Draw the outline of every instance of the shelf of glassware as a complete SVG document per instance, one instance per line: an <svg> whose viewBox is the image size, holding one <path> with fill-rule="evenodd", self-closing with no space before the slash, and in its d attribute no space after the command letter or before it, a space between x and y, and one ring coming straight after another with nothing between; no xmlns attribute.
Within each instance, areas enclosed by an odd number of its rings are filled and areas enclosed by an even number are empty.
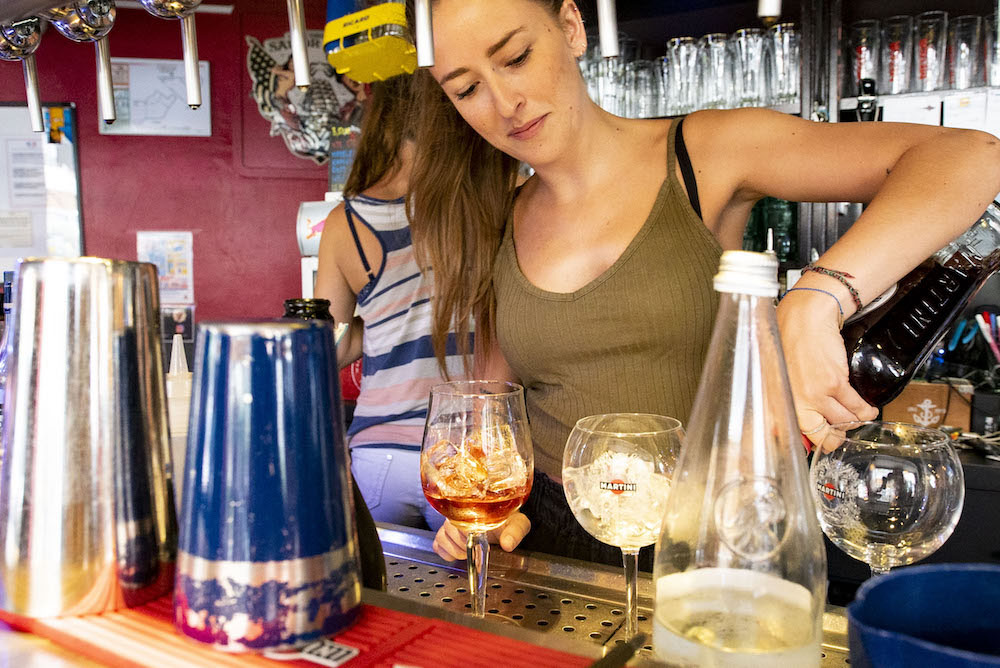
<svg viewBox="0 0 1000 668"><path fill-rule="evenodd" d="M888 99L897 100L924 100L932 107L936 105L939 109L946 98L952 97L959 98L970 98L980 95L984 95L988 98L1000 98L1000 86L984 86L958 90L949 89L898 94L892 95L885 94L877 96L880 107L884 106L884 101ZM858 105L857 97L845 97L840 100L839 107L841 111L855 111Z"/></svg>

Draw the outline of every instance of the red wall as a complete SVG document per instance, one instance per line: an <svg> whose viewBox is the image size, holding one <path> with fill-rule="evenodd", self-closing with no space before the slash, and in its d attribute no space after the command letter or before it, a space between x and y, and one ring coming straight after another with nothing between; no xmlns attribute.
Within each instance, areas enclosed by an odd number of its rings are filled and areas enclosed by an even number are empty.
<svg viewBox="0 0 1000 668"><path fill-rule="evenodd" d="M43 102L74 102L77 106L78 140L84 223L84 250L87 255L135 260L137 230L188 230L193 232L196 320L280 316L283 298L301 295L299 256L294 223L300 201L323 199L327 181L326 168L289 154L281 138L268 136L268 127L250 98L244 33L262 40L280 36L289 29L284 0L238 0L233 15L196 14L200 59L210 63L212 134L209 138L99 135L94 46L71 42L49 28L36 54ZM181 58L180 22L154 18L142 10L120 9L108 40L112 57ZM25 101L21 64L0 61L0 101ZM325 1L307 0L307 28L323 28Z"/></svg>

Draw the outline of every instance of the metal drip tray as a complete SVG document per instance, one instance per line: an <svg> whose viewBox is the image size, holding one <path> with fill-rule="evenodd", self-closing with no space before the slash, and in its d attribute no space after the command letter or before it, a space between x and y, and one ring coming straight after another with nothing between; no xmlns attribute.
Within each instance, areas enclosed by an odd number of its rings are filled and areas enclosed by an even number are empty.
<svg viewBox="0 0 1000 668"><path fill-rule="evenodd" d="M490 555L487 601L488 620L559 637L561 641L574 641L606 646L624 642L624 578L620 569L542 554L518 552L507 553L495 546ZM433 533L425 531L380 524L378 529L386 561L389 594L460 613L470 608L467 576L463 562L444 562L432 550ZM824 617L823 668L848 666L846 619L841 608L830 607ZM639 629L652 636L652 581L650 575L639 573ZM639 662L654 660L651 645L645 645L638 654Z"/></svg>

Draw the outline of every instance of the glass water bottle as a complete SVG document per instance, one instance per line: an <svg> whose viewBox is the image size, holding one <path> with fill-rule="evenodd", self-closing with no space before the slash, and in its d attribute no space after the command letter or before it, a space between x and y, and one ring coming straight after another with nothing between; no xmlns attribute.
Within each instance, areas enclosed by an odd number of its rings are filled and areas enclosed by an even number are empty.
<svg viewBox="0 0 1000 668"><path fill-rule="evenodd" d="M808 485L806 454L802 447L776 321L774 301L778 291L776 257L769 253L726 251L713 284L721 296L717 320L669 497L656 551L654 643L657 656L672 666L709 666L724 668L818 667L826 589L826 563L824 547Z"/></svg>

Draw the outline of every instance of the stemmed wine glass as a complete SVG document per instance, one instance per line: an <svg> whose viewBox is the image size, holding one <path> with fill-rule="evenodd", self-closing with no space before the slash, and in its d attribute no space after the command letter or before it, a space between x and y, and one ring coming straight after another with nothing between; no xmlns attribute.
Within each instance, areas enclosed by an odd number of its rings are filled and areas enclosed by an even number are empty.
<svg viewBox="0 0 1000 668"><path fill-rule="evenodd" d="M562 481L568 503L577 520L596 540L621 548L626 582L626 635L629 640L636 634L638 620L637 573L639 548L655 543L659 534L667 496L683 437L681 423L673 418L649 414L621 413L590 416L579 420L569 436L563 458Z"/></svg>
<svg viewBox="0 0 1000 668"><path fill-rule="evenodd" d="M487 533L503 524L522 504L530 492L533 476L533 453L522 387L514 383L498 381L457 381L434 386L431 392L421 451L420 473L423 491L430 504L455 525L467 533L467 564L473 616L484 617L489 548Z"/></svg>
<svg viewBox="0 0 1000 668"><path fill-rule="evenodd" d="M850 556L868 564L874 576L886 572L891 568L911 564L933 553L949 538L958 522L964 503L964 476L962 466L946 435L939 430L902 423L874 421L832 425L829 433L814 453L810 471L810 483L815 495L818 518L823 531L834 544Z"/></svg>

